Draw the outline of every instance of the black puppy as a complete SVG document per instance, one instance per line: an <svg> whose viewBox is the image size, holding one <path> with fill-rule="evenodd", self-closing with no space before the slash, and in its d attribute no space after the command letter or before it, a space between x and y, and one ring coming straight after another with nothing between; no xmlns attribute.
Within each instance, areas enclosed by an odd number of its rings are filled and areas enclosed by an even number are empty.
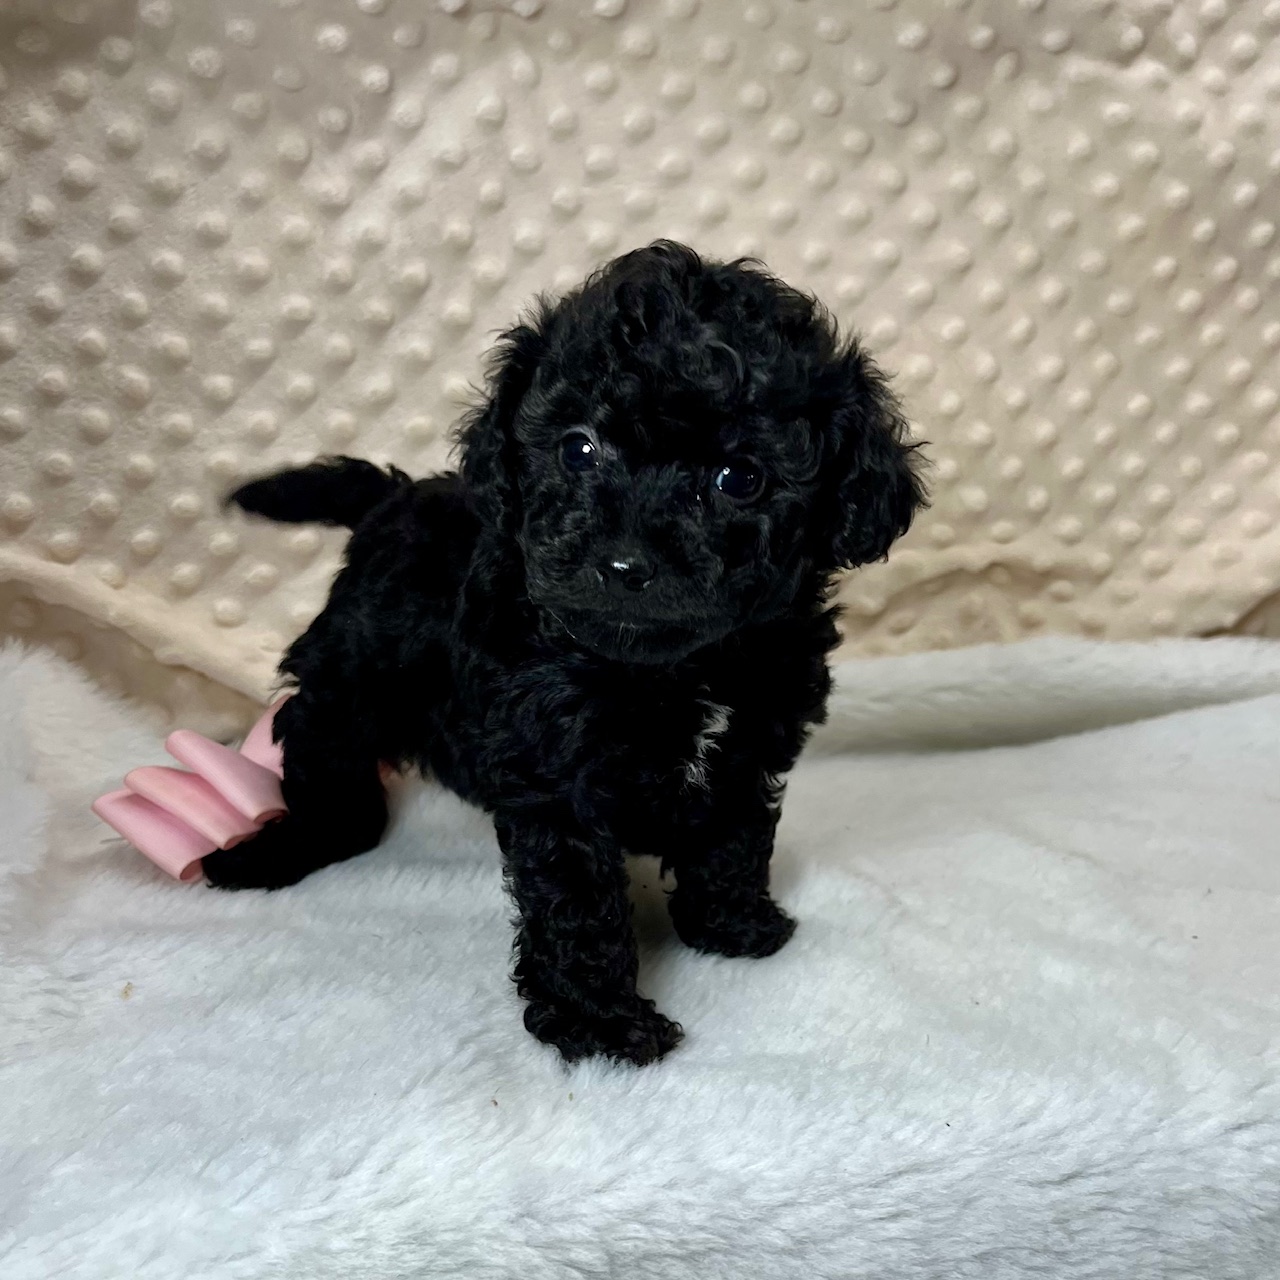
<svg viewBox="0 0 1280 1280"><path fill-rule="evenodd" d="M677 1044L682 1030L639 994L623 853L657 853L676 881L668 902L676 934L689 946L730 956L768 956L787 942L795 924L769 897L769 865L785 776L824 710L830 683L826 657L838 640L827 590L836 570L882 558L924 500L902 418L879 373L854 342L841 342L821 305L749 263L705 263L690 249L665 241L623 256L501 338L485 403L462 424L461 472L419 481L356 459L336 458L248 483L231 497L243 510L278 520L346 525L355 531L325 609L289 650L280 669L297 687L275 722L284 749L286 817L247 843L204 859L207 878L220 887L278 887L377 845L387 818L378 762L418 767L493 814L519 919L515 973L529 1031L572 1059L596 1053L645 1064Z"/></svg>

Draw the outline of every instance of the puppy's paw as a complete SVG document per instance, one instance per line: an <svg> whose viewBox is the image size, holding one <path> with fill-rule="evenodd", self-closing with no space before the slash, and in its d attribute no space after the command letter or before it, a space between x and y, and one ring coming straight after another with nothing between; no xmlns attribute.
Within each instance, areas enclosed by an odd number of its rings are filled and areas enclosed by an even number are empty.
<svg viewBox="0 0 1280 1280"><path fill-rule="evenodd" d="M638 997L630 1007L610 1015L592 1016L575 1009L543 1002L532 1002L527 1005L524 1016L525 1027L538 1039L555 1047L568 1063L591 1056L602 1056L639 1066L658 1061L684 1038L681 1026L658 1012L652 1001Z"/></svg>
<svg viewBox="0 0 1280 1280"><path fill-rule="evenodd" d="M752 899L748 902L685 899L677 888L669 897L669 908L675 930L681 941L695 950L727 956L761 958L774 954L791 939L797 923L767 896Z"/></svg>
<svg viewBox="0 0 1280 1280"><path fill-rule="evenodd" d="M296 883L322 863L308 857L292 824L285 818L267 825L257 834L227 850L217 850L202 859L202 870L210 886L227 890L250 889L277 889Z"/></svg>

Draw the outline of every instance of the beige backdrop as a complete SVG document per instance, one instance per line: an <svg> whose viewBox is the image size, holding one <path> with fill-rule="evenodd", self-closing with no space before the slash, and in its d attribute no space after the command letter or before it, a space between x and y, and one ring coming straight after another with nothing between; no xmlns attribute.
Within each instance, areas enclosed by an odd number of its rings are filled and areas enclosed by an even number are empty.
<svg viewBox="0 0 1280 1280"><path fill-rule="evenodd" d="M49 638L115 684L146 692L171 717L234 721L268 686L279 649L318 609L339 541L312 531L257 527L219 512L218 498L236 477L321 451L351 451L422 472L446 465L448 429L477 377L482 350L534 291L561 288L613 253L665 234L716 254L757 254L862 331L898 382L934 460L935 505L888 564L857 573L842 589L852 652L902 651L1061 630L1116 638L1276 626L1280 568L1280 307L1280 2L1268 0L582 0L0 0L0 461L0 604L6 632Z"/></svg>

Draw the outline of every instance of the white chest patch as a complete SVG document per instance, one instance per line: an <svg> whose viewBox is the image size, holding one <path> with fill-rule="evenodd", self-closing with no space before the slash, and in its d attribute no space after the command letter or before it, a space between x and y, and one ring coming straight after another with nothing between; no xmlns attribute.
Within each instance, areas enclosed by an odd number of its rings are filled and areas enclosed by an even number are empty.
<svg viewBox="0 0 1280 1280"><path fill-rule="evenodd" d="M705 713L703 726L695 738L692 757L685 763L684 770L686 784L703 788L707 786L709 769L708 762L709 753L716 748L718 738L730 727L731 709L724 705L704 700L702 704Z"/></svg>

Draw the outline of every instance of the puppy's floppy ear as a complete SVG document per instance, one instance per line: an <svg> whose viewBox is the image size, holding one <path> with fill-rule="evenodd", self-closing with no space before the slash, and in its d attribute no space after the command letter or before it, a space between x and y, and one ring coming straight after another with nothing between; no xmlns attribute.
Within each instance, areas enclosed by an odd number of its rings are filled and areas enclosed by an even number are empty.
<svg viewBox="0 0 1280 1280"><path fill-rule="evenodd" d="M460 471L478 516L486 524L512 532L519 523L518 492L515 482L516 448L512 425L518 409L528 391L545 344L537 322L519 324L502 335L492 353L485 400L462 420L458 434L461 450Z"/></svg>
<svg viewBox="0 0 1280 1280"><path fill-rule="evenodd" d="M828 492L828 519L825 523L825 555L820 551L818 560L830 569L849 568L884 558L893 542L907 531L917 511L928 503L915 446L905 443L909 426L881 371L854 343L842 355L839 362L841 380L839 403L829 419L829 464L833 483Z"/></svg>

